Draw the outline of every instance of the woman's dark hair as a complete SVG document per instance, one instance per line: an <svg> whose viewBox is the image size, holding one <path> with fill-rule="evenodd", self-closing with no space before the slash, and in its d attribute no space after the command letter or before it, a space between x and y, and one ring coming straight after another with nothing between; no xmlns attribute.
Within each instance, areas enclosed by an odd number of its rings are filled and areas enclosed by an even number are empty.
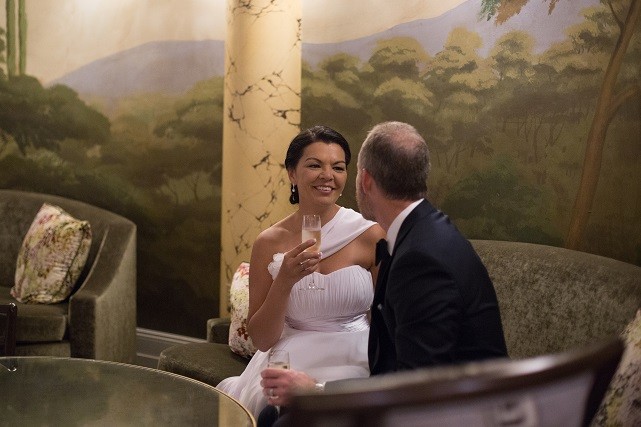
<svg viewBox="0 0 641 427"><path fill-rule="evenodd" d="M302 131L292 140L288 148L285 159L285 169L290 170L295 168L302 157L304 149L309 145L316 142L335 143L339 145L345 152L345 159L346 165L349 165L351 158L351 152L347 140L338 132L326 126L321 125L317 125ZM293 185L291 187L290 204L296 204L299 202L297 187Z"/></svg>

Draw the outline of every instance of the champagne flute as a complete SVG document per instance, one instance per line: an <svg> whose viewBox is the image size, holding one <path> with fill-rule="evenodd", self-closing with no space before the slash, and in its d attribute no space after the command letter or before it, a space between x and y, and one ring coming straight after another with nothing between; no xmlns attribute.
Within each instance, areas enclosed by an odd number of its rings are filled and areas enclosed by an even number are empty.
<svg viewBox="0 0 641 427"><path fill-rule="evenodd" d="M321 220L320 215L303 215L302 228L302 243L310 239L315 239L316 243L305 251L313 251L317 252L320 251L321 239ZM307 289L314 290L322 290L325 288L317 286L314 280L313 274L312 272L311 281Z"/></svg>
<svg viewBox="0 0 641 427"><path fill-rule="evenodd" d="M289 353L284 350L273 350L269 352L267 366L268 368L283 369L290 369ZM280 413L280 407L275 404L275 408L278 413ZM270 396L274 398L273 392L273 388L270 391Z"/></svg>
<svg viewBox="0 0 641 427"><path fill-rule="evenodd" d="M268 362L267 364L269 368L284 369L290 369L289 354L286 350L271 350L268 356Z"/></svg>

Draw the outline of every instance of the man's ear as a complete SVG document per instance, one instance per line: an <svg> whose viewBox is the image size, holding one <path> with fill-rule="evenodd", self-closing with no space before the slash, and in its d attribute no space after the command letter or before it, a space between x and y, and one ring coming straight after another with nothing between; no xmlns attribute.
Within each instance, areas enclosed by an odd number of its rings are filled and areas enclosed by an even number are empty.
<svg viewBox="0 0 641 427"><path fill-rule="evenodd" d="M361 186L364 193L370 193L373 180L372 176L370 175L366 169L361 169L360 171L361 177L360 182L361 180Z"/></svg>

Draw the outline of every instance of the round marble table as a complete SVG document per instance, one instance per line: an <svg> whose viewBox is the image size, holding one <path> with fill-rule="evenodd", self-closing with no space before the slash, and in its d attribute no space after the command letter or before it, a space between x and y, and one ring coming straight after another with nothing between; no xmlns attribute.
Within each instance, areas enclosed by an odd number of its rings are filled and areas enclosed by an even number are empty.
<svg viewBox="0 0 641 427"><path fill-rule="evenodd" d="M204 383L171 373L143 367L119 363L74 358L32 357L0 357L0 425L65 426L256 426L255 421L251 414L233 398Z"/></svg>

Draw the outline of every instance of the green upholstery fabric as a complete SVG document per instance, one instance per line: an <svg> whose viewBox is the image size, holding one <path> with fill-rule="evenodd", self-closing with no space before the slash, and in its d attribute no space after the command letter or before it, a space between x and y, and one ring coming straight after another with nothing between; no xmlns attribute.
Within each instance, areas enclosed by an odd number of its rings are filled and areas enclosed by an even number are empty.
<svg viewBox="0 0 641 427"><path fill-rule="evenodd" d="M604 257L566 249L541 245L513 242L472 240L473 245L486 266L495 286L500 307L509 355L513 358L521 358L562 351L596 342L605 338L619 335L641 306L641 267Z"/></svg>
<svg viewBox="0 0 641 427"><path fill-rule="evenodd" d="M231 322L230 318L212 318L207 321L207 341L215 343L219 343L223 344L228 343L229 335L229 330Z"/></svg>
<svg viewBox="0 0 641 427"><path fill-rule="evenodd" d="M162 351L159 358L158 369L186 376L206 383L215 386L224 378L241 375L249 360L232 352L228 344L229 328L231 323L230 318L214 318L207 321L207 343L199 343L177 344Z"/></svg>
<svg viewBox="0 0 641 427"><path fill-rule="evenodd" d="M17 353L35 355L59 355L63 353L70 356L133 363L135 359L136 333L136 225L129 220L106 210L74 200L57 196L11 190L0 190L0 302L7 298L18 306L17 336ZM9 295L9 290L13 285L18 253L24 237L36 214L44 202L59 206L75 217L89 221L92 229L93 237L86 265L78 280L75 291L67 301L49 306L19 303Z"/></svg>
<svg viewBox="0 0 641 427"><path fill-rule="evenodd" d="M65 335L68 319L68 303L66 302L55 304L22 304L18 302L9 293L9 287L0 287L0 304L3 304L12 302L19 306L18 311L19 314L17 322L16 339L17 343L51 342L62 341Z"/></svg>
<svg viewBox="0 0 641 427"><path fill-rule="evenodd" d="M186 376L206 383L215 386L225 378L242 373L247 363L246 359L232 352L227 344L204 342L206 343L192 343L175 345L163 351L159 359L158 369Z"/></svg>
<svg viewBox="0 0 641 427"><path fill-rule="evenodd" d="M40 356L44 355L52 357L71 357L71 349L68 341L56 341L58 342L40 343L35 343L23 344L16 347L16 356Z"/></svg>

